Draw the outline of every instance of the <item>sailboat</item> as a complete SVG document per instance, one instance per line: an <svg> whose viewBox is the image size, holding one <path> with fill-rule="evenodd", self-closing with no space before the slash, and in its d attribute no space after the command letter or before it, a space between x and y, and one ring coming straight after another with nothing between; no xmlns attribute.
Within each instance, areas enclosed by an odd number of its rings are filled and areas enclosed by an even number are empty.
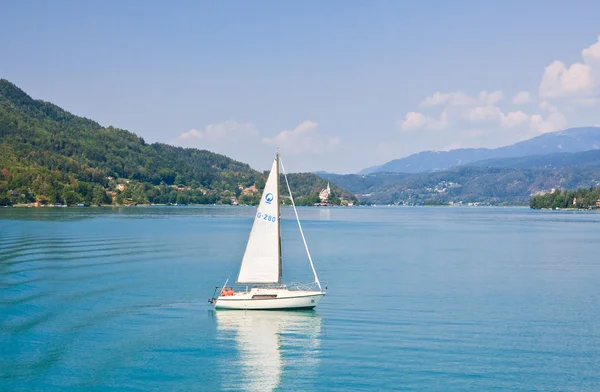
<svg viewBox="0 0 600 392"><path fill-rule="evenodd" d="M245 289L235 292L232 288L228 289L226 281L218 296L213 295L209 302L213 303L216 309L274 310L293 309L313 309L327 292L321 287L304 235L283 164L277 152L258 207L242 261L236 283L240 285L245 285ZM314 277L314 282L308 285L298 284L282 285L282 263L281 246L279 172L280 163L302 239ZM220 288L216 286L215 293Z"/></svg>

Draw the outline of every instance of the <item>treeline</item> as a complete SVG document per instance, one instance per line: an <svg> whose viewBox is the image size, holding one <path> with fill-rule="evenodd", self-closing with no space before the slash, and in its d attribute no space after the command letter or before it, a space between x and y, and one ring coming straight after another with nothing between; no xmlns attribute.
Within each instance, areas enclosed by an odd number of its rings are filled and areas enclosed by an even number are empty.
<svg viewBox="0 0 600 392"><path fill-rule="evenodd" d="M0 206L36 203L43 205L55 204L68 205L81 204L92 205L171 204L228 204L257 205L260 200L267 173L262 173L250 191L240 185L232 189L223 189L219 190L187 186L185 184L169 185L165 183L158 185L126 179L116 179L110 176L98 178L96 182L80 181L75 174L39 167L27 168L4 168L0 170ZM288 174L288 180L298 185L299 191L293 191L296 206L310 206L321 201L319 195L321 178L316 179L300 174ZM353 195L342 200L338 195L348 193L334 186L327 202L331 204L342 205L344 200L359 204ZM289 194L281 179L282 204L290 205Z"/></svg>
<svg viewBox="0 0 600 392"><path fill-rule="evenodd" d="M586 189L580 189L572 191L566 190L561 190L557 189L552 192L541 195L535 195L530 198L530 207L533 209L580 208L585 209L596 208L600 208L600 187L592 188Z"/></svg>
<svg viewBox="0 0 600 392"><path fill-rule="evenodd" d="M50 103L33 99L10 82L0 78L0 205L32 203L47 204L162 204L258 204L267 174L252 169L249 165L210 151L177 147L159 143L149 144L133 133L112 127L103 127L94 121L73 115ZM327 182L313 174L306 173L288 175L295 197L309 196L324 187ZM343 195L348 199L355 199L353 194L335 187L336 194Z"/></svg>

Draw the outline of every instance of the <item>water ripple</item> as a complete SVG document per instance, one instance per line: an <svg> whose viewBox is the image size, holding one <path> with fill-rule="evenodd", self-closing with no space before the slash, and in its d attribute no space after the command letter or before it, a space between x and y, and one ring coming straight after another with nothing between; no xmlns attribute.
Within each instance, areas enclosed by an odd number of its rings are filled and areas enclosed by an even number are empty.
<svg viewBox="0 0 600 392"><path fill-rule="evenodd" d="M322 280L331 282L328 294L315 312L299 313L214 312L205 300L238 264L247 238L252 209L99 209L59 211L1 211L0 221L0 390L121 390L126 386L133 390L496 390L529 391L559 390L596 391L600 385L600 325L597 284L600 274L596 234L600 214L533 213L523 209L360 209L300 210L307 219L305 230ZM284 274L295 273L296 265L305 262L301 240L295 237L286 240ZM292 222L284 222L284 234L291 234Z"/></svg>

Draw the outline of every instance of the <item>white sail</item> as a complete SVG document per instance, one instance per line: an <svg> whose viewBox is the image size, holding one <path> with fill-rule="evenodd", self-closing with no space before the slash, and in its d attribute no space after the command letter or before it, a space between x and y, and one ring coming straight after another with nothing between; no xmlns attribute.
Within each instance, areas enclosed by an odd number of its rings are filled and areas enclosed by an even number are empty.
<svg viewBox="0 0 600 392"><path fill-rule="evenodd" d="M276 155L255 216L253 225L242 261L237 283L245 284L265 284L281 282L281 255L279 209L279 159Z"/></svg>

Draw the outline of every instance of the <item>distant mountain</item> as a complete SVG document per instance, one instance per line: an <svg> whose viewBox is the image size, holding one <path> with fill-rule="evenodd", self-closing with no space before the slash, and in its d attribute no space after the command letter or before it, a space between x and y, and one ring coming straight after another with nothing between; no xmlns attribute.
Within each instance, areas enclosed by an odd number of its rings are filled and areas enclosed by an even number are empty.
<svg viewBox="0 0 600 392"><path fill-rule="evenodd" d="M326 171L314 171L312 173L320 177L332 175L336 175L335 173L331 173Z"/></svg>
<svg viewBox="0 0 600 392"><path fill-rule="evenodd" d="M412 176L414 174L404 173L390 173L385 172L381 173L373 173L365 175L347 174L349 175L331 174L320 176L332 183L345 189L353 189L352 193L363 196L369 197L371 193L384 193L391 190L408 177Z"/></svg>
<svg viewBox="0 0 600 392"><path fill-rule="evenodd" d="M361 175L365 175L373 173L377 171L382 166L380 165L376 165L378 166L373 166L363 169L359 172L357 174Z"/></svg>
<svg viewBox="0 0 600 392"><path fill-rule="evenodd" d="M570 153L557 153L542 155L532 155L523 157L511 158L498 158L478 161L465 166L472 166L494 168L536 169L552 169L568 167L591 168L600 168L600 149L580 152Z"/></svg>
<svg viewBox="0 0 600 392"><path fill-rule="evenodd" d="M249 165L206 150L176 147L160 143L148 144L140 137L128 131L111 127L104 127L94 121L74 115L53 104L32 98L9 81L0 78L0 205L21 203L110 204L159 203L229 204L235 201L248 204L258 203L267 174L252 169ZM313 196L326 186L326 181L311 173L288 174L295 196ZM333 195L347 199L354 199L353 195L341 188L332 185ZM282 190L286 187L281 180Z"/></svg>
<svg viewBox="0 0 600 392"><path fill-rule="evenodd" d="M582 128L575 128L544 134L528 140L511 145L494 149L476 148L451 150L438 152L430 151L421 152L404 158L390 161L375 169L375 172L388 172L411 173L427 172L444 170L478 161L499 158L523 157L530 155L539 155L563 152L577 152L600 149L600 127L584 127ZM359 174L368 174L373 168L363 169Z"/></svg>
<svg viewBox="0 0 600 392"><path fill-rule="evenodd" d="M511 158L498 158L479 161L447 170L423 173L401 173L379 172L366 175L330 175L324 177L333 183L355 193L363 203L388 204L396 203L405 204L416 204L477 203L497 205L528 205L530 196L557 188L572 190L600 185L600 149L573 153L557 153Z"/></svg>
<svg viewBox="0 0 600 392"><path fill-rule="evenodd" d="M593 165L579 166L568 166L552 168L535 167L531 168L464 166L444 171L424 173L375 173L363 176L355 175L348 175L329 177L330 181L356 194L362 204L407 204L412 205L458 203L478 203L494 205L528 205L531 195L550 191L554 188L572 189L587 188L600 185L600 167Z"/></svg>

